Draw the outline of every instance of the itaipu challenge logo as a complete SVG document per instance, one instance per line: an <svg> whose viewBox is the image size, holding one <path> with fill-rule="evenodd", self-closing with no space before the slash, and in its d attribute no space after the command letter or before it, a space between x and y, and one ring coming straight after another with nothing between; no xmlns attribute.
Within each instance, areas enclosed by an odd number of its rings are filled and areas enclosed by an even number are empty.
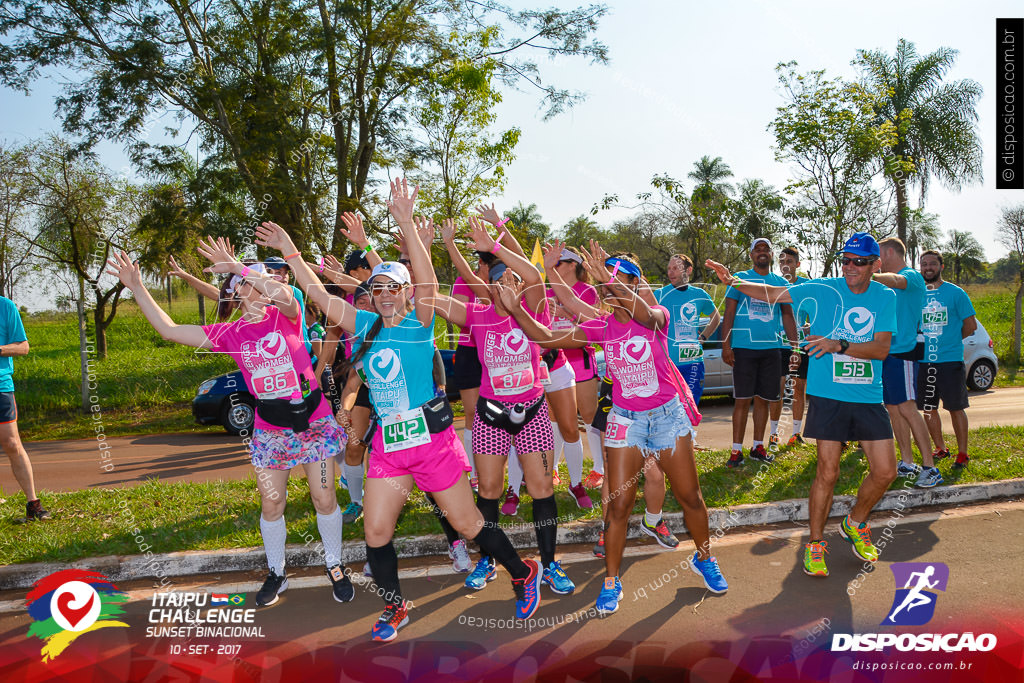
<svg viewBox="0 0 1024 683"><path fill-rule="evenodd" d="M33 621L27 635L38 638L44 642L41 652L44 663L57 657L81 635L106 627L128 627L127 623L114 619L123 613L122 604L130 598L99 572L76 569L69 569L54 573L36 582L26 599L27 610Z"/></svg>

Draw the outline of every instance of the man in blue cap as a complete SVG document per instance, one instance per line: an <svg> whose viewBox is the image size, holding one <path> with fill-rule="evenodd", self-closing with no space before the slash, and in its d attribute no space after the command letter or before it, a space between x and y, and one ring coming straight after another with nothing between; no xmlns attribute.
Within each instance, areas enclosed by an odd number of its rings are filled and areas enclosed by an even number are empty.
<svg viewBox="0 0 1024 683"><path fill-rule="evenodd" d="M872 544L867 518L896 476L893 434L882 399L882 360L888 355L891 338L896 329L896 300L892 290L872 280L872 273L880 267L878 243L868 233L856 233L845 243L840 260L844 277L816 279L787 288L737 280L723 265L708 261L722 282L749 296L772 303L789 303L808 314L810 325L805 348L810 358L807 384L808 406L804 435L816 439L817 455L816 475L809 496L810 538L804 549L804 572L813 576L828 576L824 557L828 545L823 536L839 472L842 442L860 441L868 464L868 473L859 487L856 501L840 525L840 534L852 543L854 555L868 562L876 562L879 550Z"/></svg>

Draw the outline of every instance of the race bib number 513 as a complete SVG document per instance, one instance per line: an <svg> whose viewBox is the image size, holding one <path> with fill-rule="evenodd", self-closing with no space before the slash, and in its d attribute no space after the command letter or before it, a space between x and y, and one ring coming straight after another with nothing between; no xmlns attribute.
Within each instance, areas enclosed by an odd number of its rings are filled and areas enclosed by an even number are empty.
<svg viewBox="0 0 1024 683"><path fill-rule="evenodd" d="M870 360L860 359L844 354L833 354L833 381L842 384L871 384L873 380L873 370Z"/></svg>

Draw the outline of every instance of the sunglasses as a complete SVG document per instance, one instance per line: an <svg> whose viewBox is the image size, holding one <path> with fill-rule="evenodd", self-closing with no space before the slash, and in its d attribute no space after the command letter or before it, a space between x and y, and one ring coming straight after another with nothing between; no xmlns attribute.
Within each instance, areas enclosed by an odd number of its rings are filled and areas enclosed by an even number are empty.
<svg viewBox="0 0 1024 683"><path fill-rule="evenodd" d="M399 259L398 262L399 263L406 266L411 266L411 260L409 259Z"/></svg>
<svg viewBox="0 0 1024 683"><path fill-rule="evenodd" d="M841 265L845 266L852 264L858 267L863 267L872 263L877 259L873 257L868 258L864 257L851 258L847 257L842 257L840 260Z"/></svg>
<svg viewBox="0 0 1024 683"><path fill-rule="evenodd" d="M396 295L404 289L405 285L395 282L391 282L387 283L375 283L370 286L369 290L372 295L379 295L386 292L392 295Z"/></svg>

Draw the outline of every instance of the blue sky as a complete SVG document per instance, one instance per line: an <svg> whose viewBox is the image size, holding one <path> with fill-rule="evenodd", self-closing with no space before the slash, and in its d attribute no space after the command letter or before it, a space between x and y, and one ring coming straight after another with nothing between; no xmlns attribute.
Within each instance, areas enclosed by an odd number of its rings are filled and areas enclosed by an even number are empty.
<svg viewBox="0 0 1024 683"><path fill-rule="evenodd" d="M782 101L776 86L775 64L795 59L803 70L826 69L829 74L854 77L850 63L858 49L883 49L891 54L900 36L914 42L921 54L945 45L961 51L950 79L972 78L986 91L978 106L979 128L984 150L984 183L953 193L934 183L926 202L927 211L939 214L942 229L970 230L981 242L992 261L1007 253L997 242L995 228L1002 207L1024 201L1024 191L996 191L994 179L995 109L995 18L1024 14L1021 3L1005 2L974 3L900 2L880 6L790 2L734 1L699 3L640 0L613 2L598 37L610 47L610 65L592 66L571 58L540 62L547 81L588 92L588 99L574 110L545 123L534 92L508 93L499 110L501 126L519 126L523 131L515 162L507 169L508 183L504 197L495 198L500 209L520 202L537 204L543 217L556 228L584 212L609 191L627 199L649 188L650 177L663 172L682 179L701 155L721 156L739 179L758 177L781 189L791 176L788 167L773 160L773 136L765 129ZM30 97L4 90L0 118L0 138L10 141L28 139L58 128L53 105L57 82L36 82ZM104 163L120 170L126 161L117 146L108 144L100 149ZM628 211L601 212L596 219L605 226ZM542 6L544 2L512 2L524 6ZM576 3L554 2L565 8Z"/></svg>

